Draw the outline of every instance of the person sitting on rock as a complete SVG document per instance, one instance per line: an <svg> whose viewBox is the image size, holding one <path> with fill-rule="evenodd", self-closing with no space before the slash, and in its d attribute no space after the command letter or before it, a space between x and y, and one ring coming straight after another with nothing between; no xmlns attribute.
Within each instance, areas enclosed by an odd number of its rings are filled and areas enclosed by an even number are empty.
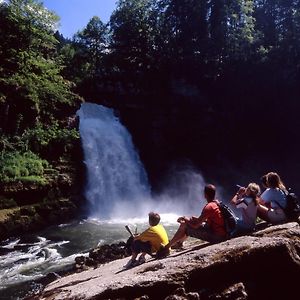
<svg viewBox="0 0 300 300"><path fill-rule="evenodd" d="M148 216L149 216L149 223L150 227L139 235L135 237L132 246L132 257L124 267L127 268L133 267L140 264L144 263L146 254L152 255L158 251L161 247L166 245L169 241L167 233L163 225L159 224L160 220L160 215L154 212L150 212ZM139 253L141 253L138 260L136 259Z"/></svg>
<svg viewBox="0 0 300 300"><path fill-rule="evenodd" d="M227 235L225 228L224 219L221 213L220 209L218 205L218 200L215 199L216 190L215 185L209 184L204 187L204 196L208 203L206 205L203 209L201 215L198 217L193 216L189 218L185 216L179 217L177 221L180 225L177 231L171 240L164 248L160 250L159 254L162 257L168 254L171 247L179 242L183 242L188 236L198 238L202 240L214 243L220 242L226 239Z"/></svg>
<svg viewBox="0 0 300 300"><path fill-rule="evenodd" d="M260 203L258 206L258 216L262 219L273 224L275 224L287 221L287 218L285 214L284 209L286 206L286 194L287 190L278 174L274 172L269 172L267 175L267 184L268 188L261 194L260 199Z"/></svg>
<svg viewBox="0 0 300 300"><path fill-rule="evenodd" d="M257 208L259 203L259 199L258 197L260 193L260 188L258 184L254 183L249 183L248 188L241 187L234 197L233 197L231 201L237 208L241 210L241 217L237 219L237 227L234 233L236 235L245 234L251 232L255 229L255 225L257 213Z"/></svg>

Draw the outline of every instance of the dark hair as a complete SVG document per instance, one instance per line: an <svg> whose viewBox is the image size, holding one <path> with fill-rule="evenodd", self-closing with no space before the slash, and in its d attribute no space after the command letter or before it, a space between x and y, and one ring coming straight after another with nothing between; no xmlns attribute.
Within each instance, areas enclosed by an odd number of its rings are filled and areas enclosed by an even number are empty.
<svg viewBox="0 0 300 300"><path fill-rule="evenodd" d="M267 174L266 174L264 175L260 178L260 179L264 187L268 187L267 176Z"/></svg>
<svg viewBox="0 0 300 300"><path fill-rule="evenodd" d="M211 184L207 184L204 189L204 193L206 196L208 201L210 201L214 200L216 192L216 190L215 186Z"/></svg>
<svg viewBox="0 0 300 300"><path fill-rule="evenodd" d="M267 181L268 187L272 188L276 188L285 189L285 187L280 177L277 173L273 172L269 172L267 175Z"/></svg>
<svg viewBox="0 0 300 300"><path fill-rule="evenodd" d="M150 212L148 216L149 216L149 222L150 226L157 226L155 225L159 224L160 220L160 215L158 213Z"/></svg>

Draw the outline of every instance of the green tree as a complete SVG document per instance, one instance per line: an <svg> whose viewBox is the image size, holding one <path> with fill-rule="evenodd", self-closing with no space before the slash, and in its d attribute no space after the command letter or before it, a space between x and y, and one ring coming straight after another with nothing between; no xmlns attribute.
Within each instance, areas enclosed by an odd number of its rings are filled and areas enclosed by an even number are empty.
<svg viewBox="0 0 300 300"><path fill-rule="evenodd" d="M102 58L107 48L107 28L105 24L101 21L99 17L95 16L88 22L86 28L79 32L75 35L74 41L80 45L86 50L90 65L91 65L91 73L96 72L97 68L100 64Z"/></svg>
<svg viewBox="0 0 300 300"><path fill-rule="evenodd" d="M74 37L71 45L69 44L62 50L72 56L67 65L66 71L72 77L69 77L77 83L79 92L85 97L89 99L94 98L99 94L105 73L104 58L105 58L108 46L108 39L107 26L101 21L99 17L94 16L83 30L77 33Z"/></svg>
<svg viewBox="0 0 300 300"><path fill-rule="evenodd" d="M111 40L111 49L110 60L114 66L115 75L121 76L123 87L132 93L137 93L141 92L141 87L150 90L144 84L147 80L145 80L145 75L153 70L150 69L156 67L156 63L154 59L156 50L156 45L155 41L157 29L157 17L155 7L156 3L152 0L130 0L128 1L120 0L116 9L112 15L110 20Z"/></svg>
<svg viewBox="0 0 300 300"><path fill-rule="evenodd" d="M255 40L255 35L254 28L255 24L254 11L254 0L237 0L235 1L229 1L226 8L227 12L227 25L226 44L227 52L230 57L230 60L245 60L249 59L251 54L252 46Z"/></svg>
<svg viewBox="0 0 300 300"><path fill-rule="evenodd" d="M172 74L178 77L183 76L192 79L194 72L199 76L199 69L204 67L206 58L209 50L207 46L208 38L208 17L209 1L186 0L182 1L174 0L165 0L160 2L160 7L161 11L160 15L161 23L160 28L162 28L160 33L161 37L159 44L160 53L165 53L164 57L168 60L173 67Z"/></svg>
<svg viewBox="0 0 300 300"><path fill-rule="evenodd" d="M57 58L56 47L57 41L53 35L57 25L58 17L44 8L39 1L29 0L11 0L6 4L2 4L0 10L1 18L0 23L0 54L1 58L0 67L0 100L1 127L5 133L16 134L20 133L28 127L34 126L38 122L49 122L55 118L63 117L62 108L69 109L80 99L71 90L71 83L65 80L61 75L62 68Z"/></svg>

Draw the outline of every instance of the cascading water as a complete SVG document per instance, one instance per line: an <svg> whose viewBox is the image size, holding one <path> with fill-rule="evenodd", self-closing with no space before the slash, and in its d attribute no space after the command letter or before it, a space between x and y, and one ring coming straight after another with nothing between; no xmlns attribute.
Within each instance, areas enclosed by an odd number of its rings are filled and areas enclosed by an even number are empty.
<svg viewBox="0 0 300 300"><path fill-rule="evenodd" d="M132 217L138 213L138 209L140 205L145 199L149 198L150 190L147 179L146 173L136 151L135 151L130 134L114 114L112 110L100 105L85 102L77 113L80 119L80 132L84 154L84 159L87 171L87 181L85 189L85 195L90 204L91 216L106 219L120 217Z"/></svg>

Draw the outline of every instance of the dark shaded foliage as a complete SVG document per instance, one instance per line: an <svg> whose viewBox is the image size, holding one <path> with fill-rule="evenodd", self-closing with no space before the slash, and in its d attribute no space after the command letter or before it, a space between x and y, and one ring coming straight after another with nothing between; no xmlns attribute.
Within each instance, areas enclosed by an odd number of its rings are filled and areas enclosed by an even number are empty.
<svg viewBox="0 0 300 300"><path fill-rule="evenodd" d="M246 173L250 176L275 169L290 177L294 185L300 167L296 160L296 154L299 150L298 115L300 90L299 92L300 19L299 0L282 1L278 0L219 1L171 0L125 0L119 1L108 25L109 32L99 31L99 37L105 34L107 43L106 51L99 52L97 66L85 45L88 40L74 40L73 45L76 55L85 54L83 61L77 65L71 64L76 70L83 70L83 65L96 66L98 77L86 77L77 91L91 101L111 106L119 111L122 120L130 130L152 180L160 182L161 174L175 161L189 161L211 176L216 170L220 177L237 177L236 171ZM293 147L286 147L285 140L293 140ZM288 156L290 161L281 159ZM81 50L75 51L80 44ZM90 29L87 25L85 33Z"/></svg>

